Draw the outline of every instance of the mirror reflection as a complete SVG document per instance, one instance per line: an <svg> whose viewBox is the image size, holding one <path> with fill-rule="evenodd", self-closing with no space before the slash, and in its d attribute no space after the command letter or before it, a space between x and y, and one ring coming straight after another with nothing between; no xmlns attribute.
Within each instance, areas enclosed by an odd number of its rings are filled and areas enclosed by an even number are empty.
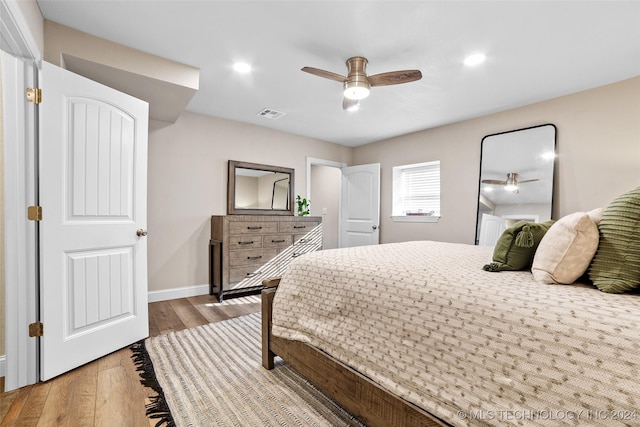
<svg viewBox="0 0 640 427"><path fill-rule="evenodd" d="M289 193L290 178L288 174L259 170L240 168L236 168L235 209L269 209L288 210L291 202L288 197Z"/></svg>
<svg viewBox="0 0 640 427"><path fill-rule="evenodd" d="M228 193L228 214L259 215L293 215L293 202L294 170L290 168L229 160Z"/></svg>
<svg viewBox="0 0 640 427"><path fill-rule="evenodd" d="M553 124L539 126L486 136L482 141L482 149L480 175L480 185L476 234L476 244L486 246L494 246L503 231L517 221L524 220L535 222L543 222L551 219L555 154L556 129Z"/></svg>

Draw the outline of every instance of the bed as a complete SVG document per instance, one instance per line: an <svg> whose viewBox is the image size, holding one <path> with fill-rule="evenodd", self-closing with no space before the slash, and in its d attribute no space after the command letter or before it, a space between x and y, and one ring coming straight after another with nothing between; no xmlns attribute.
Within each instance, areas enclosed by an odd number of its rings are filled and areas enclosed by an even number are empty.
<svg viewBox="0 0 640 427"><path fill-rule="evenodd" d="M306 255L292 262L286 274L263 291L263 367L271 369L277 355L369 426L582 425L640 426L640 293L608 294L587 284L551 285L535 282L530 271L487 272L481 267L493 258L490 247L428 241L418 241L322 251Z"/></svg>

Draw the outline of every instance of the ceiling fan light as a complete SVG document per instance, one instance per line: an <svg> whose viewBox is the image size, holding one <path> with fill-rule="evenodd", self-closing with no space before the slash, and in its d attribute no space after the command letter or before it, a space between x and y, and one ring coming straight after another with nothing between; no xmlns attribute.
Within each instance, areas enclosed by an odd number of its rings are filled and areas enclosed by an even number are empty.
<svg viewBox="0 0 640 427"><path fill-rule="evenodd" d="M252 68L250 64L243 62L237 62L233 64L233 69L237 72L243 74L249 73L250 72Z"/></svg>
<svg viewBox="0 0 640 427"><path fill-rule="evenodd" d="M484 54L480 53L476 53L465 58L464 63L465 65L470 66L474 66L478 65L482 63L486 60L486 56Z"/></svg>
<svg viewBox="0 0 640 427"><path fill-rule="evenodd" d="M510 192L517 193L518 191L518 185L514 184L509 184L505 185L505 190Z"/></svg>
<svg viewBox="0 0 640 427"><path fill-rule="evenodd" d="M349 99L354 100L360 100L365 98L369 96L370 90L370 86L368 82L362 81L353 81L351 82L345 82L344 87L344 96Z"/></svg>
<svg viewBox="0 0 640 427"><path fill-rule="evenodd" d="M347 108L347 111L352 111L350 112L358 111L360 109L360 105L359 101L355 103Z"/></svg>

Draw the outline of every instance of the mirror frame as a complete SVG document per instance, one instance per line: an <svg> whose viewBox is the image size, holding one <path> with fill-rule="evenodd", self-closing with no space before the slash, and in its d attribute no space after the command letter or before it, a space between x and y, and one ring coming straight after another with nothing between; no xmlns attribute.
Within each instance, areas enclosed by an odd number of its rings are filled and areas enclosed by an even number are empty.
<svg viewBox="0 0 640 427"><path fill-rule="evenodd" d="M545 127L550 127L553 131L553 152L555 155L551 165L551 193L549 199L549 213L550 217L553 217L554 200L558 158L557 149L557 128L552 122L539 125L502 132L487 135L482 138L480 149L480 164L478 182L477 201L476 220L474 245L479 245L480 229L480 199L482 186L481 182L483 173L483 157L485 140L492 137L515 133Z"/></svg>
<svg viewBox="0 0 640 427"><path fill-rule="evenodd" d="M228 164L227 209L227 215L285 215L294 216L294 203L295 169L269 165L230 160L229 159ZM244 209L235 207L236 173L236 169L250 169L269 172L288 174L290 182L289 191L289 209Z"/></svg>

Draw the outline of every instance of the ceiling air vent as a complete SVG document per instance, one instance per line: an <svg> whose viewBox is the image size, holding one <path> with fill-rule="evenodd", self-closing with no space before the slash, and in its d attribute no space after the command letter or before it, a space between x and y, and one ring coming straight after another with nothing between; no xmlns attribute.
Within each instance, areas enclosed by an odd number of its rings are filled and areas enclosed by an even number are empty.
<svg viewBox="0 0 640 427"><path fill-rule="evenodd" d="M257 115L263 117L274 120L278 119L285 115L286 113L278 111L271 109L264 109L257 114Z"/></svg>

